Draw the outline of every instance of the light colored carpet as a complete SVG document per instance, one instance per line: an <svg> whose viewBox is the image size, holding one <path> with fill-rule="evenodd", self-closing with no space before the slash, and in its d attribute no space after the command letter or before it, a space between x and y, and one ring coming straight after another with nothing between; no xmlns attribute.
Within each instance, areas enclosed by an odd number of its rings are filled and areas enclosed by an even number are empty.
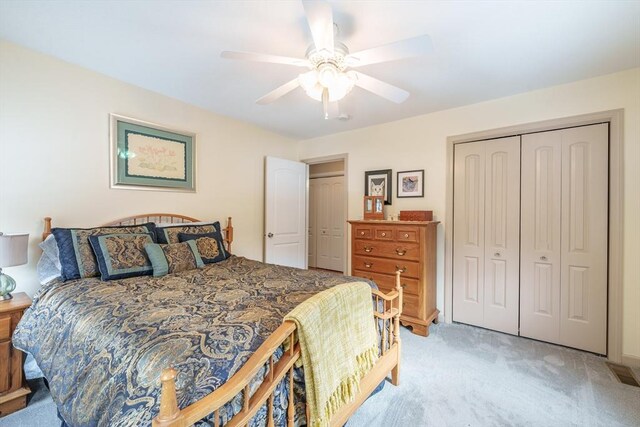
<svg viewBox="0 0 640 427"><path fill-rule="evenodd" d="M465 426L540 426L549 427L582 426L640 426L640 388L620 384L609 370L603 358L570 349L462 325L441 325L432 325L430 337L424 338L403 330L403 355L400 387L395 387L388 383L382 391L368 400L349 421L348 427ZM55 413L55 407L41 380L37 380L31 384L37 391L25 409L0 420L0 426L6 427L59 426Z"/></svg>

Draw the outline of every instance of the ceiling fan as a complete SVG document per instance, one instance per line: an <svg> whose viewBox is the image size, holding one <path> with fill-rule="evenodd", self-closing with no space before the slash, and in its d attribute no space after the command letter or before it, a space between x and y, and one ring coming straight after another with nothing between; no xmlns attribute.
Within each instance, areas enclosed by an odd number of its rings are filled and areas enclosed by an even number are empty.
<svg viewBox="0 0 640 427"><path fill-rule="evenodd" d="M334 40L334 25L332 8L328 2L315 0L302 0L307 19L313 38L313 44L308 48L304 59L256 53L225 51L220 54L224 58L290 65L308 69L295 78L260 98L255 102L262 105L271 103L300 86L304 89L307 95L316 101L322 101L325 119L337 117L339 112L338 101L343 98L356 86L396 103L402 103L408 98L409 92L353 69L363 66L427 54L432 50L430 36L424 35L353 53L342 43Z"/></svg>

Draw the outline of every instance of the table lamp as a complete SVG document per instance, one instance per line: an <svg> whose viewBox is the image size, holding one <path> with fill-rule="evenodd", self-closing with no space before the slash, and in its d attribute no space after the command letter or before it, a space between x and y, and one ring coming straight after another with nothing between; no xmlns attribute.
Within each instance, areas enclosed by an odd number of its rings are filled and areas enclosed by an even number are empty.
<svg viewBox="0 0 640 427"><path fill-rule="evenodd" d="M28 244L28 234L24 233L4 234L0 232L0 304L4 301L12 298L11 292L16 289L16 283L14 279L2 272L2 268L26 264L28 260L27 252Z"/></svg>

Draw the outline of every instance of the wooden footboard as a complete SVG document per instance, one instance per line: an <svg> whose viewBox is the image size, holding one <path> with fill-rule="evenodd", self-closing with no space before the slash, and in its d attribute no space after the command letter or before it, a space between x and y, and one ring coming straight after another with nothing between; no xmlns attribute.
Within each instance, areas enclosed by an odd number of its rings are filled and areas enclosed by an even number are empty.
<svg viewBox="0 0 640 427"><path fill-rule="evenodd" d="M190 426L201 419L213 414L214 426L218 427L220 422L219 411L223 406L233 400L239 393L243 393L244 406L241 411L228 421L225 426L245 426L264 404L267 403L267 426L274 426L273 405L276 386L282 381L289 381L287 420L287 427L294 427L295 407L293 388L294 365L301 356L300 347L295 338L296 327L293 322L285 321L260 347L238 372L223 385L205 397L182 409L178 408L176 395L175 380L177 373L173 368L164 369L161 376L162 391L159 415L153 421L153 427L183 427ZM400 334L400 320L403 296L399 270L396 274L396 289L388 294L372 289L372 297L375 302L374 320L376 327L380 329L380 356L373 368L360 382L360 392L353 401L339 410L331 420L330 426L342 426L373 391L391 372L391 383L397 386L399 381L401 345ZM254 393L250 394L250 383L267 363L269 368L264 380ZM289 344L287 350L276 363L275 356L277 349L285 343Z"/></svg>

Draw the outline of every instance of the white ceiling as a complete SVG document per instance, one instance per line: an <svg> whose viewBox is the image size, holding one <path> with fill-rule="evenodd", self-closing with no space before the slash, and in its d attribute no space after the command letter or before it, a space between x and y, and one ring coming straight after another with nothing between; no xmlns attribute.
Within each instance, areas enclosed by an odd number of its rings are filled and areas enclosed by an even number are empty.
<svg viewBox="0 0 640 427"><path fill-rule="evenodd" d="M284 65L252 63L220 59L222 50L250 51L302 57L312 40L301 3L297 1L28 1L0 0L0 37L153 91L296 138L308 138L381 123L605 74L640 66L640 1L333 1L334 19L340 30L338 38L353 52L426 33L431 36L435 51L430 56L362 67L361 71L410 91L412 96L399 106L356 87L341 104L342 110L353 116L350 121L323 120L320 103L309 99L300 88L269 106L256 105L254 100L293 78L301 69Z"/></svg>

